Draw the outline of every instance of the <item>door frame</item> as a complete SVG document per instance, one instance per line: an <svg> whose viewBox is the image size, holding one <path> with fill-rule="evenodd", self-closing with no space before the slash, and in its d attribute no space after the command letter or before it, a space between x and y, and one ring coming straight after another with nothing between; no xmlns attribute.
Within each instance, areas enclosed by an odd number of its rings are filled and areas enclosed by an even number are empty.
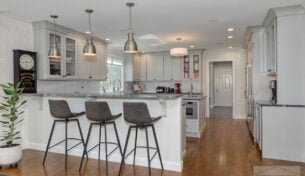
<svg viewBox="0 0 305 176"><path fill-rule="evenodd" d="M207 77L208 79L206 80L207 90L207 106L208 104L207 112L207 116L209 119L210 115L210 97L210 92L209 94L210 88L210 76L209 71L210 73L210 69L209 67L210 63L217 62L232 62L232 73L233 81L232 90L233 96L232 115L234 120L235 112L235 104L236 100L235 93L235 64L234 59L208 59L207 61L207 65L205 66L207 71ZM213 68L214 70L214 67Z"/></svg>

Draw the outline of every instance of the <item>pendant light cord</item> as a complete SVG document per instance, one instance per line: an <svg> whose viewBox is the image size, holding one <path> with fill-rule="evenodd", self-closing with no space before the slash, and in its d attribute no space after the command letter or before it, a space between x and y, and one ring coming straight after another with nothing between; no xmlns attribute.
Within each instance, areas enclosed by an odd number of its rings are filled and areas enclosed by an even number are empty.
<svg viewBox="0 0 305 176"><path fill-rule="evenodd" d="M135 4L131 2L127 2L126 5L127 6L129 7L129 27L128 32L133 32L132 23L132 9L131 9L134 5Z"/></svg>
<svg viewBox="0 0 305 176"><path fill-rule="evenodd" d="M89 15L88 19L89 18L88 22L89 20L89 31L88 31L90 35L92 34L91 27L91 13L88 13Z"/></svg>

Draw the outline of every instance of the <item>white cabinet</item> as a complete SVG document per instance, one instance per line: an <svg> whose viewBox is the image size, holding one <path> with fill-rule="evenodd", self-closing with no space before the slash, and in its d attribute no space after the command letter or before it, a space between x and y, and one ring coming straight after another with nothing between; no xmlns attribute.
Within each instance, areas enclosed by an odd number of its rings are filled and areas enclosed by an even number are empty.
<svg viewBox="0 0 305 176"><path fill-rule="evenodd" d="M274 73L276 72L276 53L277 55L276 48L276 19L274 19L270 25L266 27L266 61L263 69L265 72Z"/></svg>
<svg viewBox="0 0 305 176"><path fill-rule="evenodd" d="M163 55L157 55L149 54L146 56L147 60L147 81L163 81Z"/></svg>
<svg viewBox="0 0 305 176"><path fill-rule="evenodd" d="M254 109L254 118L253 133L254 131L253 135L254 141L255 142L258 144L260 151L262 148L262 112L262 108L260 104L255 104Z"/></svg>
<svg viewBox="0 0 305 176"><path fill-rule="evenodd" d="M94 43L96 47L97 52L96 56L85 56L82 54L82 50L87 42L84 40L79 40L79 45L78 50L80 51L79 56L78 63L77 61L78 69L78 77L79 79L98 80L102 80L106 79L107 75L107 65L106 60L107 60L105 51L106 49L104 46L96 42Z"/></svg>
<svg viewBox="0 0 305 176"><path fill-rule="evenodd" d="M164 72L164 80L179 81L181 80L181 60L183 60L179 57L172 57L169 55L164 55L164 66L163 64Z"/></svg>
<svg viewBox="0 0 305 176"><path fill-rule="evenodd" d="M51 58L53 57L48 57L48 52L50 45L53 41L54 36L53 33L53 23L46 21L39 21L33 22L34 36L34 49L37 53L38 61L38 79L55 79L59 80L72 79L105 79L107 74L106 59L106 44L103 40L96 38L93 39L97 49L97 57L87 62L84 62L83 55L83 48L88 37L87 35L59 25L56 25L56 42L60 49L61 53L61 59Z"/></svg>
<svg viewBox="0 0 305 176"><path fill-rule="evenodd" d="M200 80L201 78L201 53L191 53L188 55L183 57L183 73L182 78L183 76L183 80Z"/></svg>

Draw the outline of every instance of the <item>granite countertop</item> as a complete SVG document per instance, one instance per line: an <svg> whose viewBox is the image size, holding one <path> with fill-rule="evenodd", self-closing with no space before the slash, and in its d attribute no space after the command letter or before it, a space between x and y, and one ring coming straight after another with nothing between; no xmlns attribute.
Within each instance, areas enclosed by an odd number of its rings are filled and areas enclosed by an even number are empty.
<svg viewBox="0 0 305 176"><path fill-rule="evenodd" d="M305 107L305 105L297 105L279 104L275 102L272 102L264 100L259 100L254 102L256 103L254 104L257 104L261 106L272 106L287 107Z"/></svg>
<svg viewBox="0 0 305 176"><path fill-rule="evenodd" d="M124 98L133 99L160 99L173 100L182 97L182 95L180 94L163 94L165 93L159 94L156 93L152 94L138 94L127 92L119 92L115 93L111 93L95 94L90 93L86 94L80 93L47 93L27 94L23 94L26 96L34 96L45 97L49 96L54 97L62 97L89 98L109 98L126 99Z"/></svg>

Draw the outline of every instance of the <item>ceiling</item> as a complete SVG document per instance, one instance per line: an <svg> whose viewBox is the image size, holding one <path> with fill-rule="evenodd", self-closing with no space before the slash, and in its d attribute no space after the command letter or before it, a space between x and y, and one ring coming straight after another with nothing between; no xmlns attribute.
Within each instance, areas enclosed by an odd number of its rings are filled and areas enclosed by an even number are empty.
<svg viewBox="0 0 305 176"><path fill-rule="evenodd" d="M189 47L194 44L194 49L203 49L226 48L231 45L234 48L241 47L244 34L247 26L262 24L263 20L266 15L269 8L292 5L302 4L302 0L202 0L132 0L136 4L132 9L133 25L139 50L144 52L161 51L167 51L173 47ZM84 10L90 8L94 10L91 20L94 35L101 38L109 38L111 42L109 49L113 52L122 52L124 43L127 38L126 34L128 27L129 11L125 4L127 0L20 0L1 0L0 5L0 12L4 13L29 22L41 20L50 20L50 14L55 14L59 15L57 23L82 32L86 31L88 27L88 17ZM232 33L226 30L231 26L235 29ZM181 37L183 41L177 42L176 37ZM228 39L227 35L233 35L233 39Z"/></svg>

